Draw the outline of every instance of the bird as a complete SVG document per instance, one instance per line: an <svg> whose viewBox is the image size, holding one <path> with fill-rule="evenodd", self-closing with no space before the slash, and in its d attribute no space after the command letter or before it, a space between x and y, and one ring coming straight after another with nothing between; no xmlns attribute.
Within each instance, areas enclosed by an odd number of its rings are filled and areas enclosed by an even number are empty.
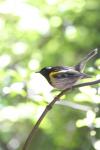
<svg viewBox="0 0 100 150"><path fill-rule="evenodd" d="M71 66L50 66L42 68L38 73L42 74L46 79L50 85L59 90L64 90L68 88L71 88L78 80L86 78L90 78L91 76L87 74L83 73L85 66L88 60L89 60L97 54L98 50L97 48L93 50L84 57L77 65L73 66L69 67Z"/></svg>

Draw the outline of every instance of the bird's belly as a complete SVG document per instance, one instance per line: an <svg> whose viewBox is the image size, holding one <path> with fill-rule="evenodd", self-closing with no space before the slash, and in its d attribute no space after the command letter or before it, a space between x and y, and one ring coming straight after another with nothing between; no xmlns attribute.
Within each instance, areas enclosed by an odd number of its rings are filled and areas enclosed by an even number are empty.
<svg viewBox="0 0 100 150"><path fill-rule="evenodd" d="M76 83L77 79L69 80L71 79L58 79L60 80L56 79L58 80L55 79L53 80L52 81L52 86L58 89L63 90L67 88L70 88Z"/></svg>

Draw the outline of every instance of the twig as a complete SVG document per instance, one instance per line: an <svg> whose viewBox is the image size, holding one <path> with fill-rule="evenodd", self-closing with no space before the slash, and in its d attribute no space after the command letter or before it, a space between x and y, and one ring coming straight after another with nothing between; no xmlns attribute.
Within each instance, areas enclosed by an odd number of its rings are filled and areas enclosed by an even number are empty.
<svg viewBox="0 0 100 150"><path fill-rule="evenodd" d="M74 85L70 88L68 88L62 91L48 104L45 109L36 123L32 129L27 139L26 140L26 141L23 147L23 150L30 150L28 149L30 142L31 144L32 138L37 130L40 124L48 112L49 111L50 111L55 103L56 102L59 100L60 100L61 97L68 91L72 89L79 88L80 87L92 85L100 83L100 79L98 80L97 80L90 82L83 83L75 85Z"/></svg>

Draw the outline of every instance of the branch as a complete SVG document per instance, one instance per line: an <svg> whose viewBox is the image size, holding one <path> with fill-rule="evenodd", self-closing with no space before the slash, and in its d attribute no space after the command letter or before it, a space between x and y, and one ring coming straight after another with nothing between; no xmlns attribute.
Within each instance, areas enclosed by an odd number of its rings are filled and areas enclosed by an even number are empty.
<svg viewBox="0 0 100 150"><path fill-rule="evenodd" d="M54 98L46 107L45 109L36 123L32 129L27 139L26 140L26 141L23 147L23 150L28 150L29 144L31 143L32 139L40 124L48 112L49 111L50 111L55 103L55 102L59 101L62 96L68 91L72 89L73 89L86 86L92 85L100 83L100 79L90 82L83 83L75 85L74 85L70 88L68 88L62 91L55 97Z"/></svg>

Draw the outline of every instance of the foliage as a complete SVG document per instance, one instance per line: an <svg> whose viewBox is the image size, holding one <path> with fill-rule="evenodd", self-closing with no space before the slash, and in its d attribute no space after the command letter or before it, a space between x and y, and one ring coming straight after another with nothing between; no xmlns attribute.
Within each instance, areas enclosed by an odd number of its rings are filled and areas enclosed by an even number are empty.
<svg viewBox="0 0 100 150"><path fill-rule="evenodd" d="M0 2L0 75L0 145L0 150L9 150L22 149L22 146L26 139L31 129L44 109L47 103L51 101L58 91L51 92L51 88L41 75L34 73L44 66L63 65L74 65L87 53L92 49L100 46L100 37L99 33L100 27L100 5L98 0L47 0L39 0L35 1L29 0L5 0ZM64 101L67 105L57 104L46 117L40 126L40 128L33 140L32 144L30 146L30 150L67 150L99 150L100 144L100 103L100 89L98 85L91 87L85 87L70 92L64 97ZM88 63L86 70L88 73L94 76L90 81L94 79L100 78L100 54ZM72 103L70 108L67 104L71 101ZM77 108L77 102L79 104Z"/></svg>

